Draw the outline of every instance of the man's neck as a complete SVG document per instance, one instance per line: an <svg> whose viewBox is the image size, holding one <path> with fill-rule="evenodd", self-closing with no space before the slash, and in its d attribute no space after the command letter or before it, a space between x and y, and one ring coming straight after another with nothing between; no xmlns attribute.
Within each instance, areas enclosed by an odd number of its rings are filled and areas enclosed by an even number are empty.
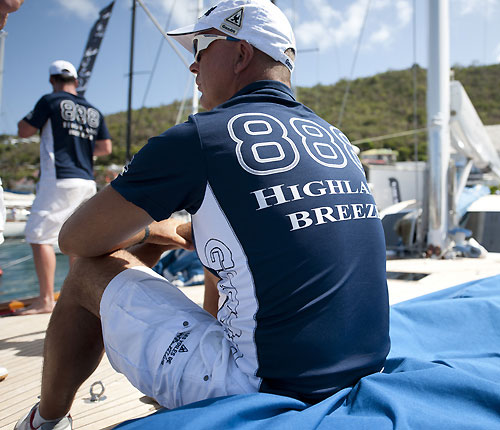
<svg viewBox="0 0 500 430"><path fill-rule="evenodd" d="M67 92L74 95L77 95L76 87L74 85L70 84L60 84L58 85L53 85L53 92L58 92L62 91Z"/></svg>

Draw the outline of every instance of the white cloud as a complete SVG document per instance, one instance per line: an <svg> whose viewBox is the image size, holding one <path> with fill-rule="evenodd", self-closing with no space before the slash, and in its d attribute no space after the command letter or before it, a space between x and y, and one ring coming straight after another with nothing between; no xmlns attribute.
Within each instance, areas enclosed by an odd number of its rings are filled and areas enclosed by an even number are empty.
<svg viewBox="0 0 500 430"><path fill-rule="evenodd" d="M372 5L371 7L375 9L379 9L384 8L390 5L391 4L391 0L374 0L372 1Z"/></svg>
<svg viewBox="0 0 500 430"><path fill-rule="evenodd" d="M366 13L367 0L357 0L349 6L340 25L336 31L336 39L340 44L346 41L350 41L356 39L360 32Z"/></svg>
<svg viewBox="0 0 500 430"><path fill-rule="evenodd" d="M56 0L62 8L68 12L77 16L83 19L95 19L98 15L99 9L93 0L73 0L69 1L65 0Z"/></svg>
<svg viewBox="0 0 500 430"><path fill-rule="evenodd" d="M308 10L314 12L314 17L299 17L295 27L295 32L299 48L319 47L321 49L326 49L333 46L352 45L358 39L365 16L368 0L352 0L344 10L336 9L329 0L308 0ZM394 38L396 33L406 26L411 19L413 10L410 0L372 0L368 17L366 33L364 36L365 46L382 45L388 45ZM373 25L382 21L387 22L388 18L392 22L391 26L380 25L373 30Z"/></svg>
<svg viewBox="0 0 500 430"><path fill-rule="evenodd" d="M168 14L172 13L172 17L170 18L169 29L176 28L193 23L198 16L197 13L197 2L187 2L184 0L148 0L146 5L153 13L153 9L160 9L164 17L168 19ZM206 3L215 3L204 1L204 8L203 12L210 7ZM156 16L157 19L163 24L160 17Z"/></svg>
<svg viewBox="0 0 500 430"><path fill-rule="evenodd" d="M500 45L499 43L495 49L495 61L500 63Z"/></svg>
<svg viewBox="0 0 500 430"><path fill-rule="evenodd" d="M449 7L458 6L458 10L461 15L466 15L478 13L479 14L486 14L491 11L491 9L497 6L497 0L454 0L452 5Z"/></svg>
<svg viewBox="0 0 500 430"><path fill-rule="evenodd" d="M398 18L398 27L403 27L410 22L413 12L413 8L409 1L407 0L398 0L396 3L397 14Z"/></svg>
<svg viewBox="0 0 500 430"><path fill-rule="evenodd" d="M382 25L378 30L371 34L369 41L370 44L374 44L383 43L389 41L391 37L391 33L389 29L386 25Z"/></svg>
<svg viewBox="0 0 500 430"><path fill-rule="evenodd" d="M308 21L304 23L300 24L296 27L295 34L297 40L297 44L299 48L310 47L316 47L326 41L329 46L330 44L330 40L328 40L331 36L327 33L331 33L327 30L323 30L323 23L319 20L315 21Z"/></svg>
<svg viewBox="0 0 500 430"><path fill-rule="evenodd" d="M336 9L326 0L310 0L308 3L308 9L314 12L315 17L302 19L296 24L295 31L298 47L318 47L321 49L329 48L335 44L339 45L354 40L359 33L363 20L366 9L367 0L356 0L348 7L346 11L340 11Z"/></svg>

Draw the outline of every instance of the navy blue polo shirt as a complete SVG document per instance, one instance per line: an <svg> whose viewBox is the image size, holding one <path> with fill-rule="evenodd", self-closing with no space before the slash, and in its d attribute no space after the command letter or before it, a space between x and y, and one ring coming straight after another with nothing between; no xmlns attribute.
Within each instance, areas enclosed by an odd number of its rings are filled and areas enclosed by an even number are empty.
<svg viewBox="0 0 500 430"><path fill-rule="evenodd" d="M41 130L40 162L41 166L41 179L60 179L77 178L93 180L93 153L96 140L110 139L103 115L84 98L67 92L62 91L44 95L36 104L34 109L23 119L31 125Z"/></svg>
<svg viewBox="0 0 500 430"><path fill-rule="evenodd" d="M316 402L382 368L390 346L388 330L388 299L385 268L385 244L381 222L360 162L346 136L295 100L289 88L276 81L260 81L247 86L226 102L211 111L192 116L185 122L148 141L112 185L126 199L145 210L156 220L166 219L175 211L185 209L191 213L196 249L202 263L220 278L218 287L221 297L218 317L233 345L233 354L239 367L257 379L260 391L291 396L309 402Z"/></svg>

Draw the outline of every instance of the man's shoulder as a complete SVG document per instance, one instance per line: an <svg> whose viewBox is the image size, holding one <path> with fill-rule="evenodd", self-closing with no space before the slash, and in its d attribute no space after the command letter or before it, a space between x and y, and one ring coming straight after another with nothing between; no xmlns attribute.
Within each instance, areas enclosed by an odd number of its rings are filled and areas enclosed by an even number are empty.
<svg viewBox="0 0 500 430"><path fill-rule="evenodd" d="M37 104L44 103L49 103L52 98L53 97L51 97L53 93L48 93L43 95L38 99Z"/></svg>
<svg viewBox="0 0 500 430"><path fill-rule="evenodd" d="M47 104L48 106L52 106L57 105L63 100L74 100L72 94L65 92L61 91L59 92L55 92L49 93L44 95L40 98L39 103L41 102Z"/></svg>
<svg viewBox="0 0 500 430"><path fill-rule="evenodd" d="M194 119L190 115L190 117L186 122L175 125L169 128L162 133L156 136L149 139L149 142L156 144L173 144L178 143L184 145L199 142L199 137L197 125Z"/></svg>

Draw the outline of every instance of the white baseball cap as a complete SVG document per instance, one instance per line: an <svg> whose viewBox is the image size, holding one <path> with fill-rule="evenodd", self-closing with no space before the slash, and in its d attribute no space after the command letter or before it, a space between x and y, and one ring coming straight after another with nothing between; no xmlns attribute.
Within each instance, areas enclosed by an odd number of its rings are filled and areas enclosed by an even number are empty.
<svg viewBox="0 0 500 430"><path fill-rule="evenodd" d="M185 48L191 52L193 51L193 38L196 32L213 28L219 30L230 36L246 41L275 60L283 63L292 71L294 64L291 58L284 52L290 48L296 52L295 38L289 21L279 8L269 0L223 0L207 11L193 24L166 33L177 41Z"/></svg>
<svg viewBox="0 0 500 430"><path fill-rule="evenodd" d="M67 77L72 77L76 79L78 78L77 72L74 66L70 62L63 60L55 60L50 66L49 71L49 75L61 75Z"/></svg>

